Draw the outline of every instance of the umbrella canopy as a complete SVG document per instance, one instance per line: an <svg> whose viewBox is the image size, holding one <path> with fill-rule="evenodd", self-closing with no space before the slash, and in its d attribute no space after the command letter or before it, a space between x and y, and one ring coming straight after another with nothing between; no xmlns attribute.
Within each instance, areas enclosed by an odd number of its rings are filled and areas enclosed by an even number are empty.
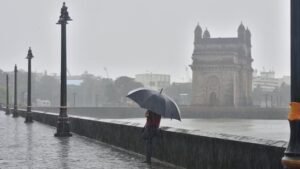
<svg viewBox="0 0 300 169"><path fill-rule="evenodd" d="M159 92L154 90L143 88L139 88L129 92L127 96L129 98L136 102L140 107L150 110L164 117L167 117L173 119L181 120L180 111L177 105L171 98L166 95L162 93L161 94L162 90Z"/></svg>

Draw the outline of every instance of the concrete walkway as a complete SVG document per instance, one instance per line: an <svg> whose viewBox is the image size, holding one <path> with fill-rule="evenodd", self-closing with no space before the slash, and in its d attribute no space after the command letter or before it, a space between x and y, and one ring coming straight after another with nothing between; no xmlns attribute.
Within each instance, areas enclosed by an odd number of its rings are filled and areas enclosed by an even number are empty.
<svg viewBox="0 0 300 169"><path fill-rule="evenodd" d="M22 117L15 118L5 115L6 114L0 110L0 136L1 134L0 143L0 168L3 169L50 169L125 169L145 169L149 168L158 169L170 169L174 168L160 163L154 162L151 167L140 162L143 161L143 157L129 153L125 151L117 149L109 145L90 139L73 134L73 136L69 138L57 138L53 136L56 130L55 128L36 122L36 121L32 124L25 124Z"/></svg>

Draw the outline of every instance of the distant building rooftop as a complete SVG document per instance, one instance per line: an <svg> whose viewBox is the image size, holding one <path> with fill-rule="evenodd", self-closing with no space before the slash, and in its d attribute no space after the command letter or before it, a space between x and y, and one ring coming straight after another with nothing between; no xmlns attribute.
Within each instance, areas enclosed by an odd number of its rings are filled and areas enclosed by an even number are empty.
<svg viewBox="0 0 300 169"><path fill-rule="evenodd" d="M275 76L275 72L273 71L261 71L259 76L258 74L258 71L256 70L255 69L253 76L252 90L253 89L259 87L265 91L271 92L272 91L277 87L279 87L284 83L288 85L290 85L290 76L284 76L281 78L276 78Z"/></svg>
<svg viewBox="0 0 300 169"><path fill-rule="evenodd" d="M84 80L67 80L67 85L69 85L80 86L83 81Z"/></svg>

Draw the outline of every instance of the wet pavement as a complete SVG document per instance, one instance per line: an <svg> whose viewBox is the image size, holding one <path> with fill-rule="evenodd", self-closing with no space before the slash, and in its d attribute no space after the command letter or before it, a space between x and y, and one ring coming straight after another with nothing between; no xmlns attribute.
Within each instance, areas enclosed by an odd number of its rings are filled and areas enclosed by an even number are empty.
<svg viewBox="0 0 300 169"><path fill-rule="evenodd" d="M263 120L241 119L182 119L182 121L173 120L167 119L161 119L161 127L170 127L183 129L194 130L198 130L206 132L216 133L223 134L228 134L242 136L246 136L258 138L271 140L275 140L288 141L289 139L290 132L288 120ZM123 121L136 123L140 123L141 125L145 124L145 119L141 118L131 119L118 119L117 121ZM115 118L110 120L116 120Z"/></svg>
<svg viewBox="0 0 300 169"><path fill-rule="evenodd" d="M158 169L171 169L176 167L167 166L161 163L156 162L152 163L152 166L142 163L144 157L130 153L126 151L120 150L107 144L91 139L74 134L69 138L57 138L53 136L56 130L55 128L35 121L33 124L25 124L23 117L13 118L11 116L7 116L2 112L0 110L0 168L3 169L81 169L145 169L149 168Z"/></svg>

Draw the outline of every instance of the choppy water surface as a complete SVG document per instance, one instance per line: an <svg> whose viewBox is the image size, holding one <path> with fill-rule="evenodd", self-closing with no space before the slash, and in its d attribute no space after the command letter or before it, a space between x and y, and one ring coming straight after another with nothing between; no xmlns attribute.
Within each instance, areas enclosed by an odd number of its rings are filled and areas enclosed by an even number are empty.
<svg viewBox="0 0 300 169"><path fill-rule="evenodd" d="M160 163L153 163L151 167L142 163L143 159L142 157L129 154L125 151L121 151L106 144L90 139L76 135L75 134L69 138L57 138L53 136L56 129L52 127L36 122L32 124L25 124L23 117L15 118L5 115L4 112L0 112L0 169L45 169L43 168L51 169L112 169L145 169L149 168L160 169L171 169L172 167L164 165Z"/></svg>

